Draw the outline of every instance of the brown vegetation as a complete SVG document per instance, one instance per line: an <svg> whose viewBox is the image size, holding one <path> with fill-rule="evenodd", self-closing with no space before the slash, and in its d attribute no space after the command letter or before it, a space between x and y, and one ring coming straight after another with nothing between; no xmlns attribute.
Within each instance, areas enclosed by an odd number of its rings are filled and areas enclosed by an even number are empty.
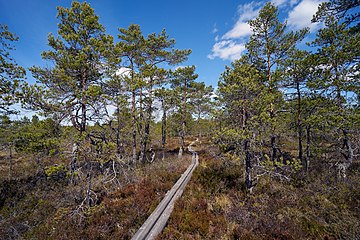
<svg viewBox="0 0 360 240"><path fill-rule="evenodd" d="M360 192L359 179L359 161L352 166L348 178L344 181L337 180L333 171L319 166L306 180L299 173L293 174L291 182L285 182L262 175L252 195L247 192L243 181L244 167L241 162L214 154L205 153L200 156L200 163L184 193L183 197L176 203L174 211L170 218L168 225L157 239L355 239L360 235L359 228L359 221L360 211L359 207Z"/></svg>
<svg viewBox="0 0 360 240"><path fill-rule="evenodd" d="M98 171L92 182L92 191L91 195L94 202L89 207L83 203L85 194L83 190L86 186L87 181L78 181L77 185L69 184L65 168L58 168L51 173L44 168L36 173L26 166L30 159L19 158L14 165L14 169L21 169L23 174L17 173L10 182L7 178L6 168L2 168L1 174L0 221L0 234L3 239L16 239L20 238L31 239L130 239L131 237L155 208L165 194L172 186L190 163L190 158L187 154L183 159L179 159L174 155L163 160L158 160L153 164L148 164L136 166L128 166L115 178L110 183L100 171L93 167L93 171Z"/></svg>

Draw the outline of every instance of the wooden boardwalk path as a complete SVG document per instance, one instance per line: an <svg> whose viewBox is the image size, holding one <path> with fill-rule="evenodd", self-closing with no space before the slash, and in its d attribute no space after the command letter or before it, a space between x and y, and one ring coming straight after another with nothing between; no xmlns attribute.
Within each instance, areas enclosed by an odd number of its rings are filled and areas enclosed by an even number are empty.
<svg viewBox="0 0 360 240"><path fill-rule="evenodd" d="M192 142L188 147L188 149L192 154L192 162L190 165L175 184L166 194L162 201L161 201L157 207L139 229L133 237L132 240L145 240L155 239L157 235L161 233L167 222L174 207L175 202L182 194L187 184L190 179L193 172L198 164L198 154L192 148L193 145L198 139Z"/></svg>

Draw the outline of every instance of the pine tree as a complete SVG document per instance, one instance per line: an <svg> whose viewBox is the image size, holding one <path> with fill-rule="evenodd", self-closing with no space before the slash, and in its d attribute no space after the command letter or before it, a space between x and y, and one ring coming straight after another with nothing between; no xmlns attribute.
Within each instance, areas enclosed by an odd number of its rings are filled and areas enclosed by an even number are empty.
<svg viewBox="0 0 360 240"><path fill-rule="evenodd" d="M102 88L105 76L104 70L108 65L109 59L114 60L112 57L113 45L113 38L105 33L104 27L98 22L99 18L87 2L81 3L74 1L70 8L57 7L58 11L57 17L60 22L58 25L58 38L51 33L48 38L48 43L52 50L42 52L43 59L51 61L55 64L51 67L32 67L30 70L38 81L38 85L28 87L25 91L28 95L28 103L34 108L42 110L46 114L55 114L63 119L68 119L78 131L78 137L75 141L72 152L71 169L72 174L76 169L76 164L80 145L82 140L90 138L87 128L87 124L92 121L95 122L103 109L102 100L104 96Z"/></svg>
<svg viewBox="0 0 360 240"><path fill-rule="evenodd" d="M210 112L212 107L211 95L213 94L213 90L214 90L212 86L206 86L204 82L199 82L201 83L195 83L194 86L195 90L191 96L191 105L192 105L194 109L194 113L195 113L197 117L197 122L198 136L200 139L202 135L201 132L201 128L200 123L201 117L202 117Z"/></svg>
<svg viewBox="0 0 360 240"><path fill-rule="evenodd" d="M358 8L360 5L360 0L331 0L326 2L321 3L316 14L315 15L312 20L314 22L324 22L330 16L334 17L342 21L345 25L349 26L355 31L360 31L359 19L360 21L360 14Z"/></svg>
<svg viewBox="0 0 360 240"><path fill-rule="evenodd" d="M184 151L185 143L185 135L186 121L188 102L188 94L194 91L193 84L199 75L195 73L195 66L188 66L186 67L180 67L172 73L171 85L173 89L179 93L181 101L179 108L181 115L181 121L180 142L179 157L182 157Z"/></svg>
<svg viewBox="0 0 360 240"><path fill-rule="evenodd" d="M245 170L245 182L247 190L251 192L254 185L253 172L254 157L262 158L262 149L261 140L270 135L265 129L262 122L267 122L268 117L264 107L267 103L267 99L263 96L267 94L267 90L263 83L265 75L250 63L246 56L233 62L231 67L227 67L222 75L218 84L219 97L223 108L223 116L224 126L216 133L215 138L220 147L224 151L232 151L234 155L239 156L244 160Z"/></svg>
<svg viewBox="0 0 360 240"><path fill-rule="evenodd" d="M290 111L291 125L295 126L295 130L297 134L298 142L298 157L307 173L309 165L309 159L307 158L305 162L303 144L304 132L304 122L307 109L305 108L304 99L308 93L306 86L309 79L311 75L312 63L310 55L307 51L299 50L294 50L282 64L283 85L287 90L287 99L289 103Z"/></svg>
<svg viewBox="0 0 360 240"><path fill-rule="evenodd" d="M282 101L282 97L278 89L279 78L276 78L276 69L279 63L281 63L294 48L298 41L302 40L308 29L304 29L298 32L287 32L286 27L286 23L281 23L278 19L278 9L272 3L268 2L260 11L257 18L248 22L253 32L252 36L246 46L248 50L251 61L257 66L264 64L267 77L266 81L264 83L268 89L267 99L268 97L271 103L267 106L270 118L272 135L270 140L271 150L270 156L272 161L274 161L278 147L276 145L276 141L277 125L279 124L277 116L278 111L281 107Z"/></svg>
<svg viewBox="0 0 360 240"><path fill-rule="evenodd" d="M179 50L174 48L175 43L175 39L170 39L165 30L158 34L153 33L144 38L139 25L132 25L127 29L119 29L120 32L119 37L121 41L117 45L126 64L125 68L129 69L128 84L132 97L133 150L133 161L137 160L136 148L137 144L136 135L136 125L138 125L140 137L140 160L144 162L147 145L149 141L150 129L150 123L152 119L154 95L154 90L158 85L163 84L166 80L166 71L158 65L165 65L163 64L174 65L183 62L191 52L191 50ZM138 110L139 114L138 118L136 117L137 107L136 105L137 97L139 102Z"/></svg>
<svg viewBox="0 0 360 240"><path fill-rule="evenodd" d="M359 77L360 33L358 30L359 13L351 14L359 4L357 1L345 1L341 3L338 1L331 1L321 5L313 20L314 21L320 20L324 22L325 27L319 30L317 34L317 38L312 42L312 46L317 47L317 51L315 55L317 65L316 70L318 77L312 80L310 87L316 91L321 93L321 96L333 103L327 106L322 110L326 111L329 118L328 122L333 128L332 133L336 142L336 136L343 135L342 140L336 144L337 148L333 152L338 154L339 159L343 157L343 160L339 166L344 176L347 169L354 159L354 148L351 140L354 129L358 129L356 118L358 114L354 109L355 100L359 91Z"/></svg>
<svg viewBox="0 0 360 240"><path fill-rule="evenodd" d="M119 29L120 33L118 36L120 42L116 44L116 46L120 53L123 60L126 73L123 74L127 89L127 90L131 92L131 105L132 127L132 161L136 163L137 157L137 133L136 102L137 92L141 86L139 75L139 69L143 62L142 54L145 44L145 40L143 36L139 25L132 24L126 29Z"/></svg>
<svg viewBox="0 0 360 240"><path fill-rule="evenodd" d="M17 36L9 31L7 25L0 24L0 114L8 114L15 113L14 110L10 110L9 106L16 102L17 89L19 85L19 81L24 77L25 71L22 67L18 66L10 54L11 51L15 49L12 43L18 40Z"/></svg>
<svg viewBox="0 0 360 240"><path fill-rule="evenodd" d="M167 116L168 112L174 105L175 99L176 97L173 90L162 87L156 90L155 95L160 102L161 104L162 115L161 122L161 133L162 153L162 157L164 160L165 156L165 149L167 138Z"/></svg>

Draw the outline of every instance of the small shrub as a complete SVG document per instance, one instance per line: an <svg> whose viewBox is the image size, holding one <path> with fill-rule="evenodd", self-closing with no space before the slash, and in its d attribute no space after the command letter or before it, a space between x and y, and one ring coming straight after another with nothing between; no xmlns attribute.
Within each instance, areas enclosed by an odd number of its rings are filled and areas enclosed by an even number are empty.
<svg viewBox="0 0 360 240"><path fill-rule="evenodd" d="M58 180L67 178L68 172L63 164L55 164L57 165L50 166L45 168L45 173L48 179Z"/></svg>

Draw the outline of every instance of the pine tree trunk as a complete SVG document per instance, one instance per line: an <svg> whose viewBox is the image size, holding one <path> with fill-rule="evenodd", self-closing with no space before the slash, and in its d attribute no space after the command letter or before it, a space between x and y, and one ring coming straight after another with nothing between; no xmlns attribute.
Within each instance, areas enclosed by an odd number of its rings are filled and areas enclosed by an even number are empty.
<svg viewBox="0 0 360 240"><path fill-rule="evenodd" d="M120 135L120 129L119 125L120 127L119 121L117 126L116 133L116 143L117 149L116 147L116 152L120 157L121 152L121 148Z"/></svg>
<svg viewBox="0 0 360 240"><path fill-rule="evenodd" d="M73 145L72 151L72 155L70 163L70 172L71 176L70 181L73 184L75 184L75 171L76 171L79 152L81 141L83 137L83 135L86 131L87 111L86 106L87 98L86 94L87 88L87 81L86 76L87 75L83 74L81 82L82 86L81 108L80 123L78 124L79 130L79 135L77 139L75 141ZM78 120L74 120L75 122Z"/></svg>
<svg viewBox="0 0 360 240"><path fill-rule="evenodd" d="M85 201L87 206L91 207L92 202L91 199L91 194L92 178L92 164L90 160L88 163L89 165L90 163L90 169L87 174L87 178L88 182L87 186L85 200L87 201Z"/></svg>
<svg viewBox="0 0 360 240"><path fill-rule="evenodd" d="M162 117L162 158L164 161L165 157L165 153L166 137L166 111L164 103L164 99L162 99L163 116Z"/></svg>
<svg viewBox="0 0 360 240"><path fill-rule="evenodd" d="M12 158L13 158L12 153L12 146L10 143L9 148L9 180L13 179L12 178L12 163L13 165Z"/></svg>
<svg viewBox="0 0 360 240"><path fill-rule="evenodd" d="M245 107L242 107L242 116L241 123L242 129L245 129L247 118L246 110Z"/></svg>
<svg viewBox="0 0 360 240"><path fill-rule="evenodd" d="M136 130L136 116L135 99L136 101L135 96L136 96L135 89L133 89L132 92L132 136L133 140L132 151L132 162L135 163L137 158L136 148L137 144L136 135L137 135Z"/></svg>
<svg viewBox="0 0 360 240"><path fill-rule="evenodd" d="M177 156L182 157L184 151L185 139L185 121L183 121L182 124L182 129L180 133L180 144L179 155Z"/></svg>
<svg viewBox="0 0 360 240"><path fill-rule="evenodd" d="M249 140L245 140L244 144L245 158L245 182L247 191L252 192L252 184L251 167L251 163L250 148L250 144Z"/></svg>
<svg viewBox="0 0 360 240"><path fill-rule="evenodd" d="M343 130L343 137L344 135L343 142L343 149L345 149L347 153L345 154L344 155L346 159L346 164L350 165L353 161L354 154L354 150L353 150L351 142L348 135L349 134L347 130Z"/></svg>
<svg viewBox="0 0 360 240"><path fill-rule="evenodd" d="M304 167L307 164L304 162L303 155L303 149L302 138L302 134L303 130L302 130L301 111L302 111L301 106L301 97L300 86L299 82L296 83L297 97L297 118L298 136L298 157Z"/></svg>
<svg viewBox="0 0 360 240"><path fill-rule="evenodd" d="M310 160L311 152L310 153L311 145L311 131L310 126L306 126L306 145L307 143L306 148L306 163L305 168L307 174L309 171Z"/></svg>
<svg viewBox="0 0 360 240"><path fill-rule="evenodd" d="M77 139L73 144L72 152L71 156L72 155L70 163L70 182L71 184L75 184L75 172L77 168L77 162L79 150L80 144L80 139Z"/></svg>
<svg viewBox="0 0 360 240"><path fill-rule="evenodd" d="M275 136L271 136L271 161L275 161L276 155L276 138Z"/></svg>
<svg viewBox="0 0 360 240"><path fill-rule="evenodd" d="M81 105L82 112L81 116L80 131L80 135L81 137L84 132L85 134L86 129L86 113L87 115L85 100L86 102L86 98L84 98L84 100L82 101L84 101Z"/></svg>
<svg viewBox="0 0 360 240"><path fill-rule="evenodd" d="M147 118L144 128L144 132L143 137L141 143L140 156L140 160L141 162L145 162L146 158L146 153L147 143L149 142L150 128L150 117Z"/></svg>
<svg viewBox="0 0 360 240"><path fill-rule="evenodd" d="M267 51L268 49L267 58L267 79L268 77L269 90L270 94L273 94L273 87L271 72L271 56L270 52L269 47L267 44ZM271 146L271 152L270 157L271 161L275 161L277 149L276 148L276 137L275 135L272 135L270 140ZM274 104L272 101L270 104L270 117L272 120L275 116ZM273 134L275 133L275 125L273 129Z"/></svg>
<svg viewBox="0 0 360 240"><path fill-rule="evenodd" d="M146 113L145 111L146 118L144 121L144 127L142 140L141 144L140 155L140 160L145 163L146 157L147 146L150 141L150 125L152 117L153 109L153 94L152 90L153 80L150 76L150 80L148 90L149 94L149 98L147 106ZM144 119L143 107L141 103L141 110L142 116ZM142 102L142 97L141 100Z"/></svg>
<svg viewBox="0 0 360 240"><path fill-rule="evenodd" d="M186 118L186 108L187 98L186 87L186 83L185 81L184 99L183 104L182 121L182 129L180 135L180 142L179 157L182 157L184 151L185 141L185 136Z"/></svg>
<svg viewBox="0 0 360 240"><path fill-rule="evenodd" d="M201 134L200 119L200 110L198 113L197 122L198 134L199 140L201 138Z"/></svg>
<svg viewBox="0 0 360 240"><path fill-rule="evenodd" d="M122 148L120 138L120 132L121 128L120 121L121 121L120 116L120 107L118 103L117 106L117 118L116 135L116 152L120 158L122 156L120 156Z"/></svg>
<svg viewBox="0 0 360 240"><path fill-rule="evenodd" d="M143 139L144 135L143 128L144 119L143 106L143 92L141 87L139 97L139 116L138 121L137 125L138 123L138 128L139 138L142 139ZM142 142L142 140L139 141Z"/></svg>

